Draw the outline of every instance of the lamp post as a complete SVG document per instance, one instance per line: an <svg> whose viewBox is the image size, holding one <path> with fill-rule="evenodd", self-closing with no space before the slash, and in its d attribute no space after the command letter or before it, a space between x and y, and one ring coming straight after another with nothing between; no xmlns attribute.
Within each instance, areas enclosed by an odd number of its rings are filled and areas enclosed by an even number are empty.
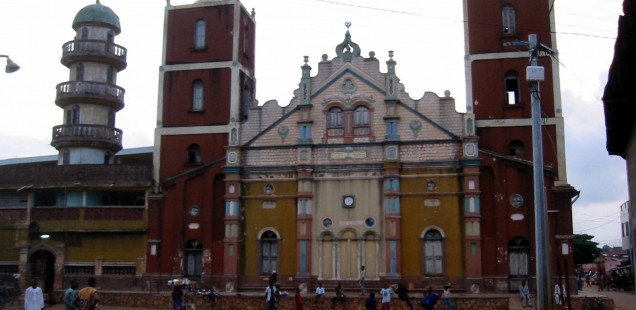
<svg viewBox="0 0 636 310"><path fill-rule="evenodd" d="M5 70L6 73L12 73L19 70L20 68L20 66L18 65L10 59L8 55L0 55L0 57L3 57L7 59L7 62Z"/></svg>

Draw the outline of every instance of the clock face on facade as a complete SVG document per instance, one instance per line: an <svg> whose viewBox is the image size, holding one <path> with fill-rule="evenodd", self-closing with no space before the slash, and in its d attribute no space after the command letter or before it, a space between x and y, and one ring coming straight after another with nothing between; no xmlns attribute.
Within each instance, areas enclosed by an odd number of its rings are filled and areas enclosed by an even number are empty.
<svg viewBox="0 0 636 310"><path fill-rule="evenodd" d="M344 206L348 207L352 207L354 205L355 201L355 200L354 196L344 196L343 199Z"/></svg>

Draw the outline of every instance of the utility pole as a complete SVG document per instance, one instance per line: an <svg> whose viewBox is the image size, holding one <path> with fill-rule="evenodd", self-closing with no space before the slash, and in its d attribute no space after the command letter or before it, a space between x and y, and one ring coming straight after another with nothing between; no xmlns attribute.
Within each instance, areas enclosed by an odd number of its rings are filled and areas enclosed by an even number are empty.
<svg viewBox="0 0 636 310"><path fill-rule="evenodd" d="M542 48L546 49L549 53L553 53L552 50L538 43L536 34L529 34L528 41L530 56L530 64L527 68L526 73L526 78L530 85L531 95L532 127L533 155L534 197L535 225L536 269L536 290L537 300L536 305L537 309L551 309L549 299L550 276L549 259L549 250L546 203L543 167L544 169L543 157L541 115L541 104L539 90L539 82L544 80L544 68L538 65L539 49Z"/></svg>

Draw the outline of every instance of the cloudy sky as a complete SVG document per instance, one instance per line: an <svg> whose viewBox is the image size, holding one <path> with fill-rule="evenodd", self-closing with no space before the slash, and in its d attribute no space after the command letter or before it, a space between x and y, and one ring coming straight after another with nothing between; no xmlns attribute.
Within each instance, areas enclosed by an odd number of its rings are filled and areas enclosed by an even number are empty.
<svg viewBox="0 0 636 310"><path fill-rule="evenodd" d="M335 57L335 47L344 39L345 21L352 21L351 32L353 41L360 45L364 57L372 50L383 64L388 58L388 51L393 50L398 75L412 98L420 98L426 90L442 95L445 90L450 90L460 112L465 108L464 47L462 1L402 0L246 0L242 2L248 10L255 9L257 26L256 49L257 99L262 103L275 98L282 105L288 104L300 80L303 56L307 55L315 76L322 53ZM605 130L601 98L613 52L618 17L622 12L622 0L555 0L557 43L559 54L563 108L565 118L568 180L582 194L574 206L575 233L591 234L602 245L622 245L618 207L628 199L625 163L622 158L608 155L605 148ZM90 0L1 0L0 5L0 54L7 54L22 67L20 71L10 74L0 73L0 160L14 158L56 154L55 149L50 146L52 127L63 123L63 112L55 104L55 85L68 80L68 69L60 64L62 44L73 39L72 19L81 8L95 2ZM128 68L118 75L118 85L126 88L126 107L117 114L117 127L124 131L124 148L152 146L157 102L158 80L163 30L165 0L101 0L103 4L114 10L121 19L122 32L114 41L128 49ZM172 4L191 3L195 0L171 0Z"/></svg>

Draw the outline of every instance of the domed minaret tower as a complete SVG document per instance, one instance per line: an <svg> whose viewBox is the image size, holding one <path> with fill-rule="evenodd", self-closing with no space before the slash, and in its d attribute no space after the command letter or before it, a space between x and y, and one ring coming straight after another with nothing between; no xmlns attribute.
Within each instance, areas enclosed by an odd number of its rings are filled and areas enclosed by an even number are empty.
<svg viewBox="0 0 636 310"><path fill-rule="evenodd" d="M58 165L89 164L109 164L113 162L114 154L122 149L122 130L115 128L115 114L124 107L124 89L116 85L117 73L126 67L126 49L114 43L114 37L121 32L118 16L109 8L103 5L97 0L95 4L87 6L80 10L75 17L72 26L76 33L75 39L64 44L61 63L69 68L69 81L57 85L56 105L65 110L63 124L54 127L51 145L59 151Z"/></svg>

